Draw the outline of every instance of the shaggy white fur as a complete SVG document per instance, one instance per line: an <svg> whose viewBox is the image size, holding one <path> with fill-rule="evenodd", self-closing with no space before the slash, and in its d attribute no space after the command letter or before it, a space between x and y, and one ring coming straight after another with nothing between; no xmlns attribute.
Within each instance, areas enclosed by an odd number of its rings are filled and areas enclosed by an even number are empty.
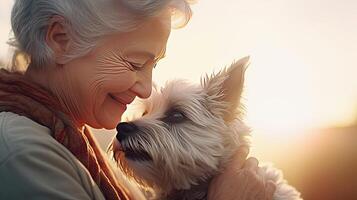
<svg viewBox="0 0 357 200"><path fill-rule="evenodd" d="M117 138L113 143L112 147L115 159L120 167L128 176L132 177L141 185L153 188L157 199L172 199L187 200L206 199L208 186L211 179L223 169L241 145L249 145L248 138L249 130L241 120L242 109L240 101L244 79L244 73L249 63L250 58L246 57L234 63L229 67L222 70L218 73L203 77L199 86L183 80L175 80L168 82L164 88L154 90L152 96L148 99L138 101L129 108L133 111L133 115L127 117L127 122L119 124L117 128L118 132ZM269 180L273 180L277 185L277 189L274 195L274 200L300 200L300 194L283 179L280 171L270 166L261 166L261 173Z"/></svg>

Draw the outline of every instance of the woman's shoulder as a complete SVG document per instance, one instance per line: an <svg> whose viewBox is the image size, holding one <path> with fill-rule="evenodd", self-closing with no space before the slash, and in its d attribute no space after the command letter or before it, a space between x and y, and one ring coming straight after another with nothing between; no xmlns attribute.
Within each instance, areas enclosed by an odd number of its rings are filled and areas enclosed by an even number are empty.
<svg viewBox="0 0 357 200"><path fill-rule="evenodd" d="M0 199L22 199L27 195L37 194L39 198L50 199L82 199L88 200L90 199L103 200L104 198L98 187L91 178L88 171L80 163L65 147L52 138L50 130L26 117L20 116L16 114L8 112L0 112L0 176L5 181L0 181L0 186L6 193L0 193Z"/></svg>
<svg viewBox="0 0 357 200"><path fill-rule="evenodd" d="M23 130L24 129L33 129L37 132L42 135L44 134L48 135L50 134L50 130L46 127L41 125L27 117L13 113L14 112L0 112L0 125L2 129L7 127L7 132L11 131L18 132Z"/></svg>
<svg viewBox="0 0 357 200"><path fill-rule="evenodd" d="M23 199L18 197L24 194L37 193L46 197L45 199L104 199L104 198L98 187L91 178L84 166L62 145L52 138L50 130L26 117L9 112L0 112L0 176L6 181L0 182L0 188L6 188L7 194L0 193L0 199ZM54 188L59 190L64 192L59 194Z"/></svg>
<svg viewBox="0 0 357 200"><path fill-rule="evenodd" d="M50 151L54 152L58 154L66 155L66 157L70 158L70 152L53 138L51 135L51 132L47 127L43 126L28 118L11 112L0 112L0 162L6 158L17 152L22 151L26 149L37 149L45 151Z"/></svg>
<svg viewBox="0 0 357 200"><path fill-rule="evenodd" d="M24 116L19 115L11 112L0 112L0 142L1 146L6 146L8 150L12 148L15 148L19 145L27 145L30 141L41 140L46 140L46 138L51 138L51 134L49 129Z"/></svg>

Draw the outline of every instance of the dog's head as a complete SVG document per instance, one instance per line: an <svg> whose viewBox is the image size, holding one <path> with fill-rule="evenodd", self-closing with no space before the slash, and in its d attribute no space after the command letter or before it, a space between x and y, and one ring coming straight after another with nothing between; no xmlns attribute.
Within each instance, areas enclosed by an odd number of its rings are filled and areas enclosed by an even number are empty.
<svg viewBox="0 0 357 200"><path fill-rule="evenodd" d="M136 101L131 108L135 110L132 116L128 116L126 122L120 123L117 127L118 134L112 145L115 158L124 172L133 177L140 183L158 189L165 193L175 190L188 189L193 185L198 184L212 177L232 155L236 150L238 146L246 142L244 136L248 131L240 119L241 109L240 102L244 79L244 73L249 61L247 57L234 63L229 67L222 70L218 73L203 77L199 86L182 80L175 80L168 83L161 90L155 89L150 98Z"/></svg>

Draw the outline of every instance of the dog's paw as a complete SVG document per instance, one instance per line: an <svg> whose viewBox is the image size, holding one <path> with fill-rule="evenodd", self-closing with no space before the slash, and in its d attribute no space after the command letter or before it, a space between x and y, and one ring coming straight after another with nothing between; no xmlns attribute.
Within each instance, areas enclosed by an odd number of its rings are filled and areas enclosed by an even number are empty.
<svg viewBox="0 0 357 200"><path fill-rule="evenodd" d="M276 183L276 190L273 197L274 200L302 200L300 193L296 190L293 186L289 185L285 179L283 179L283 175L281 171L275 168L270 164L264 164L264 165L260 167L260 173L264 176L266 181L270 180Z"/></svg>

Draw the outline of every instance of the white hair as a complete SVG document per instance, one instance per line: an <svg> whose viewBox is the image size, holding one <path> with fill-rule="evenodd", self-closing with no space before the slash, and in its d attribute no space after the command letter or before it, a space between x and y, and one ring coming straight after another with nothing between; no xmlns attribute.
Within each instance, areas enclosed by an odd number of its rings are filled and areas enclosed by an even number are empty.
<svg viewBox="0 0 357 200"><path fill-rule="evenodd" d="M38 68L43 68L53 62L53 53L51 49L47 44L45 40L49 23L53 16L60 16L64 18L65 22L65 26L69 31L72 44L71 48L73 49L69 54L65 56L65 62L84 55L94 48L98 40L103 36L118 32L125 32L133 29L148 17L154 16L163 10L170 8L172 13L172 18L177 22L177 16L179 16L179 22L173 25L179 27L188 23L192 13L189 5L193 1L185 0L15 0L11 16L11 23L14 37L9 43L21 51L29 55L31 62L31 66ZM118 10L122 7L126 12Z"/></svg>

